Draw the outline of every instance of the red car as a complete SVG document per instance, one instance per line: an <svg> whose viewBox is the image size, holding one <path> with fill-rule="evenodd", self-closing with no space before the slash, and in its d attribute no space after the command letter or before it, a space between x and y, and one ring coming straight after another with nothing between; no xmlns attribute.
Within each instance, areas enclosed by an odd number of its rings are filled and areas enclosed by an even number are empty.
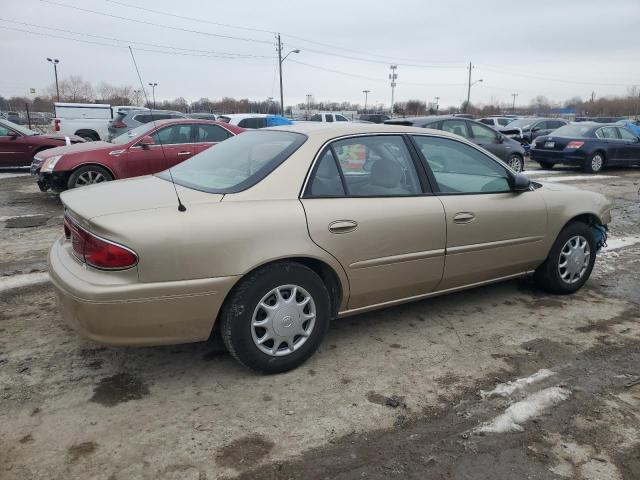
<svg viewBox="0 0 640 480"><path fill-rule="evenodd" d="M67 141L65 135L46 135L37 133L22 126L0 118L0 168L5 167L25 167L31 165L34 155L43 150L66 145ZM76 136L69 136L69 143L81 143L85 140Z"/></svg>
<svg viewBox="0 0 640 480"><path fill-rule="evenodd" d="M38 174L38 185L42 191L52 190L59 191L112 180L139 176L156 173L167 169L234 135L241 133L244 129L226 123L184 118L158 121L142 125L113 139L112 143L102 141L85 143L52 149L35 156L31 170L31 174Z"/></svg>

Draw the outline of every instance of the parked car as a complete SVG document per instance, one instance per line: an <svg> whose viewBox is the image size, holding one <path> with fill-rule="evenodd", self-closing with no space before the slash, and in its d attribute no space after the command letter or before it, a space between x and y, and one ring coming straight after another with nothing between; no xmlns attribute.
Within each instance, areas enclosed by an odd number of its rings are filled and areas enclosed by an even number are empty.
<svg viewBox="0 0 640 480"><path fill-rule="evenodd" d="M614 123L621 125L629 130L633 133L638 136L640 136L640 120L636 120L634 121L626 119L624 120L620 120Z"/></svg>
<svg viewBox="0 0 640 480"><path fill-rule="evenodd" d="M20 116L19 112L12 111L8 111L5 116L6 120L19 125L23 123Z"/></svg>
<svg viewBox="0 0 640 480"><path fill-rule="evenodd" d="M615 123L621 120L625 120L624 117L601 116L599 117L576 117L575 120L577 122L586 122L607 123Z"/></svg>
<svg viewBox="0 0 640 480"><path fill-rule="evenodd" d="M532 140L541 135L548 135L553 131L569 123L563 119L545 118L535 118L523 118L515 120L499 130L503 134L518 141L522 144L527 145L531 144Z"/></svg>
<svg viewBox="0 0 640 480"><path fill-rule="evenodd" d="M321 112L313 115L309 118L309 121L316 122L350 122L344 115L338 113L330 112Z"/></svg>
<svg viewBox="0 0 640 480"><path fill-rule="evenodd" d="M389 120L384 124L411 126L441 130L461 136L473 142L499 158L509 165L514 171L519 172L524 171L524 164L525 152L520 143L509 138L489 127L476 121L462 117L461 116L434 116L401 118Z"/></svg>
<svg viewBox="0 0 640 480"><path fill-rule="evenodd" d="M118 111L117 116L112 120L108 122L108 141L111 141L117 137L141 125L154 121L173 119L187 118L185 114L176 111L143 109L131 109L127 110L122 110Z"/></svg>
<svg viewBox="0 0 640 480"><path fill-rule="evenodd" d="M111 106L107 104L96 104L66 103L56 102L54 105L54 117L52 120L52 125L54 132L64 135L76 135L81 137L88 141L106 140L108 136L107 126L112 117L112 113Z"/></svg>
<svg viewBox="0 0 640 480"><path fill-rule="evenodd" d="M61 146L66 144L66 140L65 136L59 135L46 135L35 132L25 127L0 118L0 167L25 167L30 166L35 155L47 149ZM75 136L69 136L69 143L81 143L85 141L82 138Z"/></svg>
<svg viewBox="0 0 640 480"><path fill-rule="evenodd" d="M502 128L517 119L510 117L484 117L486 118L481 118L477 120L481 123L488 125L496 129Z"/></svg>
<svg viewBox="0 0 640 480"><path fill-rule="evenodd" d="M579 165L587 172L594 173L601 171L605 166L640 165L640 138L628 129L618 124L604 124L592 122L578 122L561 127L548 136L541 136L535 139L531 149L531 159L539 163L542 168L551 168L556 164Z"/></svg>
<svg viewBox="0 0 640 480"><path fill-rule="evenodd" d="M245 366L264 372L281 372L297 367L313 354L322 341L332 319L531 274L542 289L564 295L579 290L589 277L609 223L611 203L601 194L555 183L548 187L515 172L472 142L453 134L408 127L360 124L328 128L312 123L299 124L243 133L174 167L169 172L65 192L60 196L65 208L64 233L49 252L49 272L63 319L84 336L104 344L128 346L168 344L207 340L216 322L228 351Z"/></svg>
<svg viewBox="0 0 640 480"><path fill-rule="evenodd" d="M390 120L389 116L385 114L375 113L377 114L362 114L359 116L359 120L366 121L378 124L383 123L388 120Z"/></svg>
<svg viewBox="0 0 640 480"><path fill-rule="evenodd" d="M170 168L187 159L243 131L241 128L217 122L192 119L173 119L144 124L114 139L112 143L104 142L93 142L84 144L58 148L43 152L34 157L31 171L38 174L38 185L43 192L49 189L60 191L97 183L155 173Z"/></svg>
<svg viewBox="0 0 640 480"><path fill-rule="evenodd" d="M267 114L229 114L227 115L219 115L217 120L244 128L251 129L256 129L284 125L290 125L294 122L282 116Z"/></svg>
<svg viewBox="0 0 640 480"><path fill-rule="evenodd" d="M205 113L194 113L188 114L189 118L202 119L216 121L218 116L212 113L208 113L204 112Z"/></svg>

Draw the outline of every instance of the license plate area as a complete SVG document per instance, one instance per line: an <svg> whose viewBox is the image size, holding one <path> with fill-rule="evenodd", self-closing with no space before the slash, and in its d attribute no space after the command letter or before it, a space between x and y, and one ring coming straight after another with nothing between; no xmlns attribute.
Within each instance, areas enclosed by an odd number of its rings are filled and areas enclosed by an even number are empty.
<svg viewBox="0 0 640 480"><path fill-rule="evenodd" d="M551 141L546 141L544 144L544 148L548 148L551 149L555 147L555 142Z"/></svg>

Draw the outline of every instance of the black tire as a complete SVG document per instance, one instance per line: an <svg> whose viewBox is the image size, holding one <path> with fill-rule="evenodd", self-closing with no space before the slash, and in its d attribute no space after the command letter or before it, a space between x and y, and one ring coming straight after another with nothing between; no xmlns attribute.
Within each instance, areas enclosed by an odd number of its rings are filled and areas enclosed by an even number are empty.
<svg viewBox="0 0 640 480"><path fill-rule="evenodd" d="M259 372L273 374L291 370L303 364L319 347L329 327L331 312L329 293L321 278L312 270L305 266L296 262L284 261L268 265L257 270L240 281L225 301L220 316L222 338L229 353L244 366ZM282 356L273 356L262 351L256 344L253 337L253 317L261 300L272 290L284 285L296 285L307 291L313 300L316 313L313 328L304 343L296 350ZM283 321L287 317L277 318Z"/></svg>
<svg viewBox="0 0 640 480"><path fill-rule="evenodd" d="M67 182L67 188L70 189L97 183L114 180L112 174L104 168L96 165L87 165L82 167L81 167L72 172ZM83 178L92 178L95 177L96 181L83 184L81 184Z"/></svg>
<svg viewBox="0 0 640 480"><path fill-rule="evenodd" d="M540 161L538 162L541 168L545 170L552 170L555 164L553 163L542 161Z"/></svg>
<svg viewBox="0 0 640 480"><path fill-rule="evenodd" d="M522 172L524 169L524 158L519 155L514 153L510 155L508 160L507 163L512 169L518 173Z"/></svg>
<svg viewBox="0 0 640 480"><path fill-rule="evenodd" d="M91 142L95 141L99 141L100 139L99 135L97 133L90 131L80 131L76 133L76 135L82 138L86 141Z"/></svg>
<svg viewBox="0 0 640 480"><path fill-rule="evenodd" d="M594 237L591 227L579 221L574 221L564 227L557 237L545 262L537 268L534 275L534 279L538 287L550 293L565 295L573 293L580 289L588 279L592 271L595 262L596 250L596 246ZM570 283L563 279L560 273L559 265L561 261L561 256L562 250L570 239L575 237L581 237L585 239L588 244L590 254L586 268L579 279L574 283Z"/></svg>
<svg viewBox="0 0 640 480"><path fill-rule="evenodd" d="M605 164L605 156L603 152L597 151L590 155L589 157L585 162L583 168L585 172L590 173L596 173L600 172L603 168Z"/></svg>

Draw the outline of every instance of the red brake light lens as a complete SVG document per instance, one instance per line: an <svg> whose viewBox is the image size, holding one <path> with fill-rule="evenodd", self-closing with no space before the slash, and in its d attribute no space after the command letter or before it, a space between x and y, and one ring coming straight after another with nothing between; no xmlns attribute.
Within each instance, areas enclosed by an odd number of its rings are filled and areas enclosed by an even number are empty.
<svg viewBox="0 0 640 480"><path fill-rule="evenodd" d="M570 141L567 145L567 147L565 148L577 149L583 146L584 144L584 142L578 141Z"/></svg>
<svg viewBox="0 0 640 480"><path fill-rule="evenodd" d="M125 128L126 126L127 125L123 122L119 120L115 120L112 125L113 127L118 128Z"/></svg>
<svg viewBox="0 0 640 480"><path fill-rule="evenodd" d="M81 227L68 217L65 217L64 225L65 237L70 239L75 256L82 261L95 268L111 270L120 270L130 268L136 265L138 261L137 255L131 250L123 246L96 236Z"/></svg>
<svg viewBox="0 0 640 480"><path fill-rule="evenodd" d="M54 130L56 131L60 131L60 119L54 119Z"/></svg>

